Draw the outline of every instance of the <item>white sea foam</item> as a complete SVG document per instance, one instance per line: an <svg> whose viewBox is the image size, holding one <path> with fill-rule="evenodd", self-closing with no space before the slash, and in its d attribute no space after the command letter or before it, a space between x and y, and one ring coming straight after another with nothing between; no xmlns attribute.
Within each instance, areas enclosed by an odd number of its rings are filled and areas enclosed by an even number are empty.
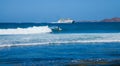
<svg viewBox="0 0 120 66"><path fill-rule="evenodd" d="M0 47L5 47L20 46L24 46L39 45L54 44L72 44L70 43L75 44L94 44L101 43L99 44L108 43L115 42L120 43L120 33L87 33L85 34L39 34L23 35L16 35L12 36L14 35L9 36L11 35L7 36L7 35L0 37Z"/></svg>
<svg viewBox="0 0 120 66"><path fill-rule="evenodd" d="M7 47L20 46L30 46L41 45L50 44L48 43L26 43L22 44L4 44L0 45L0 47Z"/></svg>
<svg viewBox="0 0 120 66"><path fill-rule="evenodd" d="M4 44L0 45L0 47L8 47L21 46L30 46L43 45L56 44L56 45L59 44L64 44L69 43L67 44L76 43L84 43L82 44L87 43L102 43L100 42L105 43L116 42L120 42L120 40L92 40L86 41L88 40L84 41L86 40L82 41L81 40L77 41L60 41L54 42L50 42L36 43L29 43L15 44Z"/></svg>
<svg viewBox="0 0 120 66"><path fill-rule="evenodd" d="M0 35L13 34L30 34L43 33L48 33L53 31L47 26L41 26L37 27L33 26L35 27L24 28L20 28L12 29L0 29Z"/></svg>

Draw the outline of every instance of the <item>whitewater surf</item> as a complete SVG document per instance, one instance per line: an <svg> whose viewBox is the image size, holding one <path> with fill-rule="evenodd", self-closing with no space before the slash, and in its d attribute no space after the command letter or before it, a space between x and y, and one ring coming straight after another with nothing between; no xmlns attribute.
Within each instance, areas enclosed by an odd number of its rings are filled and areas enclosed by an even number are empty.
<svg viewBox="0 0 120 66"><path fill-rule="evenodd" d="M34 34L45 33L49 33L53 31L47 26L38 26L40 27L32 26L34 27L23 28L9 29L10 28L6 29L0 29L0 35L7 35L12 34L10 35L17 34Z"/></svg>

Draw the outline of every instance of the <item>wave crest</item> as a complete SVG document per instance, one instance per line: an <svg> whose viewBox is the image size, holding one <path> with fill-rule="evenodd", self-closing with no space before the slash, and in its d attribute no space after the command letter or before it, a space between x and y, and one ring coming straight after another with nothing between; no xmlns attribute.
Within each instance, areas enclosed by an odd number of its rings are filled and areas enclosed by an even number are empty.
<svg viewBox="0 0 120 66"><path fill-rule="evenodd" d="M38 27L34 26L32 27L27 28L23 28L9 29L0 29L0 33L1 35L12 34L30 34L43 33L48 33L53 31L47 26L40 26Z"/></svg>

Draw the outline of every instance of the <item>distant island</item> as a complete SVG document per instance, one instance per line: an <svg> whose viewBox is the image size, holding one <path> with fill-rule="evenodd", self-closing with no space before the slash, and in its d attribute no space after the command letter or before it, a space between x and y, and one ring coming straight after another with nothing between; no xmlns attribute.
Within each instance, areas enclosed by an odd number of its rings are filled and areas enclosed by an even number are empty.
<svg viewBox="0 0 120 66"><path fill-rule="evenodd" d="M102 22L120 22L120 18L116 17L114 18L108 19L104 19L100 21Z"/></svg>
<svg viewBox="0 0 120 66"><path fill-rule="evenodd" d="M120 18L119 17L115 17L113 18L105 19L101 20L97 21L99 20L88 20L76 21L77 22L120 22Z"/></svg>
<svg viewBox="0 0 120 66"><path fill-rule="evenodd" d="M116 17L112 18L100 20L99 21L97 20L84 20L76 21L72 19L68 18L64 19L66 18L62 19L60 19L56 22L61 23L72 23L85 22L120 22L120 18Z"/></svg>

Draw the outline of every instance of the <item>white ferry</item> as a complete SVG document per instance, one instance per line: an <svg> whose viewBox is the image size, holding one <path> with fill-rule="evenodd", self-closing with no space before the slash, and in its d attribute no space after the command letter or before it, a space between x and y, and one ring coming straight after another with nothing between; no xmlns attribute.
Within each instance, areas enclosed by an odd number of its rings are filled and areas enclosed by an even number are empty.
<svg viewBox="0 0 120 66"><path fill-rule="evenodd" d="M74 23L74 20L68 18L66 19L62 19L58 20L58 23Z"/></svg>

